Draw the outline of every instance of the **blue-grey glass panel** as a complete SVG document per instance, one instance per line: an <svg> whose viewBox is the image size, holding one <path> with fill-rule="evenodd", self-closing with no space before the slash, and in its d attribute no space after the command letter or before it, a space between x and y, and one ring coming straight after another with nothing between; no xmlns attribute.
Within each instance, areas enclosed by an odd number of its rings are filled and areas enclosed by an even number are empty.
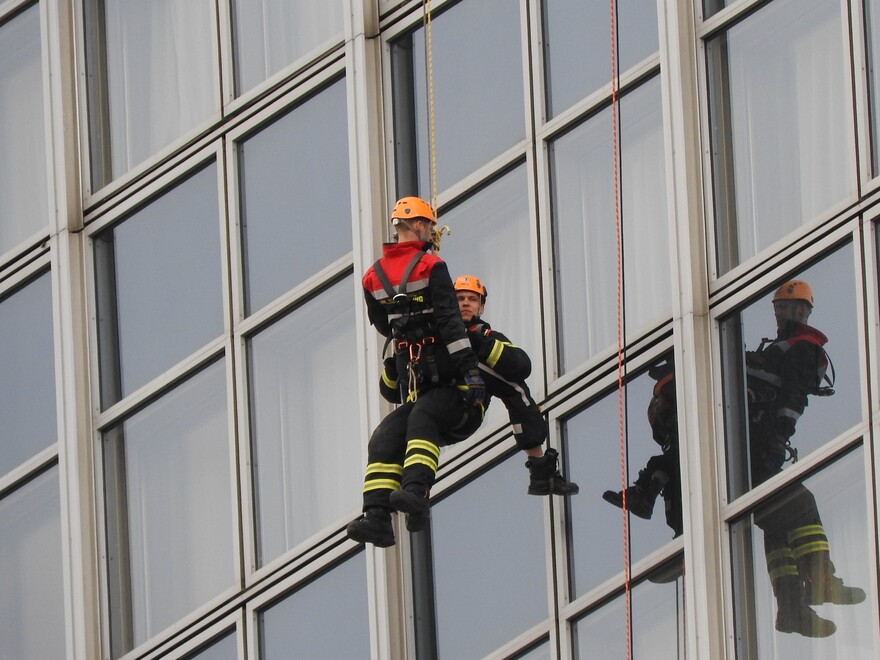
<svg viewBox="0 0 880 660"><path fill-rule="evenodd" d="M519 655L511 656L517 660L552 660L552 651L549 641L545 641L540 644Z"/></svg>
<svg viewBox="0 0 880 660"><path fill-rule="evenodd" d="M3 586L0 590L0 657L12 659L66 658L60 493L57 467L53 467L0 499L0 580Z"/></svg>
<svg viewBox="0 0 880 660"><path fill-rule="evenodd" d="M234 0L233 6L234 14L236 89L238 94L244 93L303 56L336 36L342 41L344 25L344 0Z"/></svg>
<svg viewBox="0 0 880 660"><path fill-rule="evenodd" d="M86 0L89 32L87 57L90 65L89 100L93 170L97 187L126 172L158 152L206 120L218 110L219 66L217 62L215 0L153 0L146 2L131 0Z"/></svg>
<svg viewBox="0 0 880 660"><path fill-rule="evenodd" d="M57 441L57 426L51 282L51 275L47 273L0 301L0 417L3 421L3 439L0 445L0 475L4 474Z"/></svg>
<svg viewBox="0 0 880 660"><path fill-rule="evenodd" d="M106 496L112 647L117 656L140 644L235 584L233 490L225 363L222 359L203 370L103 435L103 454Z"/></svg>
<svg viewBox="0 0 880 660"><path fill-rule="evenodd" d="M858 660L868 660L878 657L873 631L875 623L870 597L874 561L865 550L870 545L869 532L873 528L866 490L864 453L860 447L807 479L794 483L761 505L747 516L731 524L731 531L737 658L806 659L844 658ZM837 600L861 601L854 604L834 604L826 600L834 592Z"/></svg>
<svg viewBox="0 0 880 660"><path fill-rule="evenodd" d="M345 81L340 80L239 144L242 236L245 248L244 263L248 310L255 311L352 250L352 233L346 95Z"/></svg>
<svg viewBox="0 0 880 660"><path fill-rule="evenodd" d="M604 110L550 144L555 265L555 277L560 371L567 372L614 345L617 337L617 239L613 149L610 109ZM620 99L620 173L622 241L623 329L629 335L671 314L672 301L669 274L669 237L666 203L666 185L660 78L655 77Z"/></svg>
<svg viewBox="0 0 880 660"><path fill-rule="evenodd" d="M342 658L354 660L360 658L367 660L371 657L365 558L363 553L359 553L258 614L260 657L264 660L288 660L295 648L295 656L305 658Z"/></svg>
<svg viewBox="0 0 880 660"><path fill-rule="evenodd" d="M525 166L520 166L439 217L439 223L451 227L451 233L442 239L441 256L447 262L452 278L467 274L478 276L485 285L488 293L483 318L536 360L542 349L535 322L537 307L534 292L537 270L533 255L532 242L535 231L530 210ZM497 403L488 409L486 421L506 419L504 406Z"/></svg>
<svg viewBox="0 0 880 660"><path fill-rule="evenodd" d="M482 657L548 617L544 524L544 499L527 495L528 473L523 466L525 455L520 452L436 504L432 510L432 527L437 638L440 658L459 658Z"/></svg>
<svg viewBox="0 0 880 660"><path fill-rule="evenodd" d="M760 366L761 357L755 353L765 339L765 349L777 336L777 325L772 300L776 286L741 310L725 319L721 326L724 349L725 397L728 414L726 437L730 497L737 497L767 478L754 475L775 429L764 424L764 415L792 417L787 411L789 397L803 388L807 373L810 386L825 387L828 383L818 379L821 364L803 362L804 351L787 350L779 366L773 361L764 366ZM818 449L861 420L862 384L856 294L852 245L848 244L814 265L788 279L804 280L811 288L815 305L806 323L828 339L822 348L828 361L825 373L834 378L833 395L826 391L805 394L806 406L795 422L791 445L801 458ZM743 377L747 365L780 376L779 384L767 391L766 379ZM804 331L779 336L804 336ZM776 405L774 401L785 401L786 405ZM782 467L789 468L793 463L785 462Z"/></svg>
<svg viewBox="0 0 880 660"><path fill-rule="evenodd" d="M567 462L570 478L581 486L581 494L567 500L569 527L568 558L572 598L578 597L624 570L623 510L601 499L604 490L621 491L625 485L621 483L620 419L621 402L616 389L567 420L563 426ZM622 402L625 424L624 428L627 457L627 485L632 484L642 469L648 469L652 457L664 455L652 432L647 416L656 380L648 374L643 374L626 383ZM658 495L649 520L628 515L628 530L630 561L636 562L674 538L673 525L667 524L665 508L667 499ZM680 488L678 458L676 450L669 460L669 500L675 501L673 489Z"/></svg>
<svg viewBox="0 0 880 660"><path fill-rule="evenodd" d="M593 92L610 83L612 75L611 64L611 23L610 4L604 0L543 0L544 48L547 110L551 118ZM616 73L623 72L659 50L659 37L656 2L641 0L619 0L614 4L616 29L615 46L617 56Z"/></svg>
<svg viewBox="0 0 880 660"><path fill-rule="evenodd" d="M880 3L876 0L863 0L865 17L867 73L869 92L869 101L871 128L872 162L872 176L880 176Z"/></svg>
<svg viewBox="0 0 880 660"><path fill-rule="evenodd" d="M431 20L434 122L434 146L436 154L437 190L443 190L473 172L525 138L525 118L522 62L520 0L481 0L477 2L461 2ZM415 134L417 141L417 163L396 165L417 168L419 190L398 190L399 195L418 194L429 199L431 195L430 123L428 119L428 91L425 61L425 29L420 27L412 36L412 76L414 80ZM413 83L397 80L396 85Z"/></svg>
<svg viewBox="0 0 880 660"><path fill-rule="evenodd" d="M49 217L45 129L39 5L34 5L0 26L0 145L0 202L0 256L49 224Z"/></svg>
<svg viewBox="0 0 880 660"><path fill-rule="evenodd" d="M212 164L179 184L97 238L97 279L99 310L99 338L102 374L102 404L107 407L140 387L221 334L223 330L223 317L220 230L216 165Z"/></svg>
<svg viewBox="0 0 880 660"><path fill-rule="evenodd" d="M684 630L684 577L671 578L666 575L655 575L636 585L631 591L632 623L631 657L661 660L683 660L686 656ZM610 658L627 658L626 615L625 599L621 596L600 607L574 623L572 630L574 653L575 659Z"/></svg>
<svg viewBox="0 0 880 660"><path fill-rule="evenodd" d="M208 646L191 655L187 656L187 660L238 660L238 656L237 637L234 631L227 634L219 640L213 642Z"/></svg>
<svg viewBox="0 0 880 660"><path fill-rule="evenodd" d="M857 191L854 124L841 4L836 0L775 0L707 42L717 259L719 272L726 272L812 220Z"/></svg>
<svg viewBox="0 0 880 660"><path fill-rule="evenodd" d="M703 0L703 13L704 19L707 19L728 6L738 1L739 0Z"/></svg>
<svg viewBox="0 0 880 660"><path fill-rule="evenodd" d="M346 515L360 499L363 467L360 448L363 440L358 416L359 392L353 370L357 361L356 316L353 278L347 277L251 338L249 342L252 444L259 564L265 564Z"/></svg>

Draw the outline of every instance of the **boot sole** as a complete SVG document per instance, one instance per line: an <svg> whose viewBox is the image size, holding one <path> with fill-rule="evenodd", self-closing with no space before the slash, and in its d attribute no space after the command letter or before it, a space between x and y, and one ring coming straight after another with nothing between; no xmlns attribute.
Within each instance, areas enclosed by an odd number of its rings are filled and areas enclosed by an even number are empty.
<svg viewBox="0 0 880 660"><path fill-rule="evenodd" d="M430 514L430 504L428 500L413 493L401 490L392 491L388 501L395 510L409 514L423 515L426 519Z"/></svg>
<svg viewBox="0 0 880 660"><path fill-rule="evenodd" d="M361 529L350 524L346 529L348 538L359 543L369 543L378 547L385 548L393 546L395 543L393 532L390 537L386 534L379 534L370 532L370 531Z"/></svg>

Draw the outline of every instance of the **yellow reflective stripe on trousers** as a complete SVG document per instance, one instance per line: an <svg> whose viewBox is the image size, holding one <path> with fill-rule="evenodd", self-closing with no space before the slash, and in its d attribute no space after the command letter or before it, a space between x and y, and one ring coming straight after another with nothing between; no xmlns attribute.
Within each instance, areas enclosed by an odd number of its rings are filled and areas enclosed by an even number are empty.
<svg viewBox="0 0 880 660"><path fill-rule="evenodd" d="M400 487L400 480L384 479L365 480L363 492L382 489L391 490L398 490Z"/></svg>
<svg viewBox="0 0 880 660"><path fill-rule="evenodd" d="M403 467L399 464L371 463L367 465L366 474L368 475L383 472L397 474L402 474Z"/></svg>
<svg viewBox="0 0 880 660"><path fill-rule="evenodd" d="M439 447L433 442L427 440L417 439L412 439L408 441L406 449L407 453L420 449L429 452L439 459L440 453Z"/></svg>
<svg viewBox="0 0 880 660"><path fill-rule="evenodd" d="M795 548L793 552L795 559L801 558L809 554L820 552L826 552L831 549L827 540L822 541L818 541L802 545Z"/></svg>
<svg viewBox="0 0 880 660"><path fill-rule="evenodd" d="M822 525L815 524L811 525L806 525L797 528L788 533L787 537L790 544L799 539L809 536L818 535L825 536L826 534Z"/></svg>

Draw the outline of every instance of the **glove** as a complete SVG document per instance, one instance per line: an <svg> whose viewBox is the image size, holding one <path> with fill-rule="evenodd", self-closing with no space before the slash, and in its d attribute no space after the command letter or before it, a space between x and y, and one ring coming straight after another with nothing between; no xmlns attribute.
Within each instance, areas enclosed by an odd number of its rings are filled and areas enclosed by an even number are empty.
<svg viewBox="0 0 880 660"><path fill-rule="evenodd" d="M398 373L396 365L396 358L393 356L384 359L383 364L385 373L388 379L392 381L397 380L398 376Z"/></svg>
<svg viewBox="0 0 880 660"><path fill-rule="evenodd" d="M479 405L483 403L486 395L485 383L480 373L478 368L472 368L464 376L464 380L467 387L467 393L466 397L468 402L473 405Z"/></svg>
<svg viewBox="0 0 880 660"><path fill-rule="evenodd" d="M777 434L768 442L765 448L765 464L767 468L773 472L781 471L786 459L786 438Z"/></svg>

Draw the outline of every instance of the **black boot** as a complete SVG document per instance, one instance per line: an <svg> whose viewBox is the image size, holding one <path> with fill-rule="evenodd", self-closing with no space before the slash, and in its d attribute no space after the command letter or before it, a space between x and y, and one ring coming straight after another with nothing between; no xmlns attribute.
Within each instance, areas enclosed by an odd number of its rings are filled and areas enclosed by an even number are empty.
<svg viewBox="0 0 880 660"><path fill-rule="evenodd" d="M652 496L637 484L626 488L626 503L627 511L636 516L645 519L651 519L656 498L656 494ZM607 490L602 495L603 499L608 502L619 508L623 508L624 502L623 492Z"/></svg>
<svg viewBox="0 0 880 660"><path fill-rule="evenodd" d="M812 605L820 605L826 603L841 605L848 605L861 603L867 598L864 589L845 585L842 579L835 575L835 568L828 551L817 551L809 554L797 560L798 570L805 583L806 597L807 602Z"/></svg>
<svg viewBox="0 0 880 660"><path fill-rule="evenodd" d="M647 470L641 470L638 477L632 486L625 488L627 511L638 517L645 519L651 519L656 499L662 490L664 484L669 480L667 474L659 472L651 476ZM623 508L623 492L607 490L603 494L603 499L619 508Z"/></svg>
<svg viewBox="0 0 880 660"><path fill-rule="evenodd" d="M525 464L530 473L530 481L527 494L534 495L548 495L553 494L567 496L577 494L580 490L576 483L568 481L563 477L558 469L558 452L552 448L546 450L543 456L528 459Z"/></svg>
<svg viewBox="0 0 880 660"><path fill-rule="evenodd" d="M395 541L394 533L391 521L391 510L379 507L371 507L366 510L364 514L349 524L346 529L347 535L350 539L360 543L370 543L378 547L389 547L394 545Z"/></svg>
<svg viewBox="0 0 880 660"><path fill-rule="evenodd" d="M430 501L426 492L421 489L409 487L392 492L389 500L393 508L398 511L406 513L406 527L409 532L420 532L427 524L430 517Z"/></svg>
<svg viewBox="0 0 880 660"><path fill-rule="evenodd" d="M783 576L773 581L773 587L777 602L777 614L775 626L776 630L785 633L796 633L806 637L815 638L824 638L836 633L837 627L834 622L820 617L807 603L803 583L798 576Z"/></svg>

